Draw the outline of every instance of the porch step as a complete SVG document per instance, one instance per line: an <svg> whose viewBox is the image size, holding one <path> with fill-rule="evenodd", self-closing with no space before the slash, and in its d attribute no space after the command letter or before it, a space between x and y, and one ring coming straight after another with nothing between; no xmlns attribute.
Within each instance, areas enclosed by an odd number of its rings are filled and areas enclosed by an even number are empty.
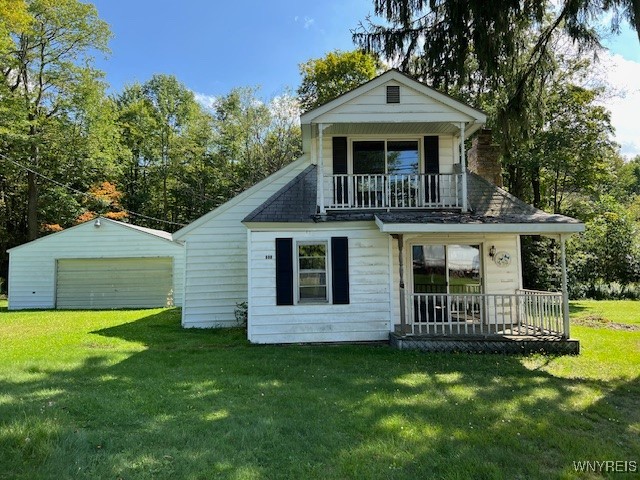
<svg viewBox="0 0 640 480"><path fill-rule="evenodd" d="M399 349L412 349L426 352L449 353L487 353L510 354L522 354L526 355L537 353L568 355L579 355L580 348L579 341L574 339L565 339L561 337L507 336L488 337L484 336L434 336L404 335L396 333L390 333L389 343L391 347Z"/></svg>

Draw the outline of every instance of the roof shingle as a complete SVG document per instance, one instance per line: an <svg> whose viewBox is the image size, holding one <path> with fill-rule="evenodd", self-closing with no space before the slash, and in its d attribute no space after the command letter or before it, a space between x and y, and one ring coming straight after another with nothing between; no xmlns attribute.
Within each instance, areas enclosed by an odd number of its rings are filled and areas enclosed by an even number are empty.
<svg viewBox="0 0 640 480"><path fill-rule="evenodd" d="M363 221L374 221L376 216L386 223L481 224L534 224L538 223L551 224L580 224L578 220L561 215L547 213L532 206L517 198L474 173L467 172L469 212L462 212L458 210L410 210L330 211L325 215L318 215L316 202L317 184L317 170L315 165L311 165L245 218L243 222L310 222Z"/></svg>

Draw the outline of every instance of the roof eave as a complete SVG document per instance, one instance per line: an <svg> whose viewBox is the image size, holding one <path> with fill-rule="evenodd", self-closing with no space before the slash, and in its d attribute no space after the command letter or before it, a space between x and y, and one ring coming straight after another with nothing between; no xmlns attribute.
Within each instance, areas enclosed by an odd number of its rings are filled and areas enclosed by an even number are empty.
<svg viewBox="0 0 640 480"><path fill-rule="evenodd" d="M469 224L455 223L386 223L376 215L375 222L381 232L386 233L498 233L525 235L538 235L543 234L548 235L573 234L583 232L585 227L583 223L473 223Z"/></svg>

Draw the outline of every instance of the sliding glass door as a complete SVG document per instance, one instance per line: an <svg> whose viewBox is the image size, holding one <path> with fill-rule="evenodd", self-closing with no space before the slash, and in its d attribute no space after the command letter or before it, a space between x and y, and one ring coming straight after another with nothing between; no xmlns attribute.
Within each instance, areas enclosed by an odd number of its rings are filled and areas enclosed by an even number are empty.
<svg viewBox="0 0 640 480"><path fill-rule="evenodd" d="M468 320L467 311L471 311L475 317L478 294L482 293L480 245L460 245L426 244L412 246L412 271L414 310L415 322L425 322L464 321Z"/></svg>

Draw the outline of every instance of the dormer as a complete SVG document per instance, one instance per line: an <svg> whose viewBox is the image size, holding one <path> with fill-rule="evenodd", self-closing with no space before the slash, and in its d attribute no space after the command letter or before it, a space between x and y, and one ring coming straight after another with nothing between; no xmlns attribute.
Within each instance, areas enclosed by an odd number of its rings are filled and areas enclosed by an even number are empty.
<svg viewBox="0 0 640 480"><path fill-rule="evenodd" d="M464 139L482 127L486 120L484 113L435 90L395 70L391 70L361 86L301 116L304 149L318 166L318 203L321 213L327 210L340 209L453 208L466 210L466 173Z"/></svg>

